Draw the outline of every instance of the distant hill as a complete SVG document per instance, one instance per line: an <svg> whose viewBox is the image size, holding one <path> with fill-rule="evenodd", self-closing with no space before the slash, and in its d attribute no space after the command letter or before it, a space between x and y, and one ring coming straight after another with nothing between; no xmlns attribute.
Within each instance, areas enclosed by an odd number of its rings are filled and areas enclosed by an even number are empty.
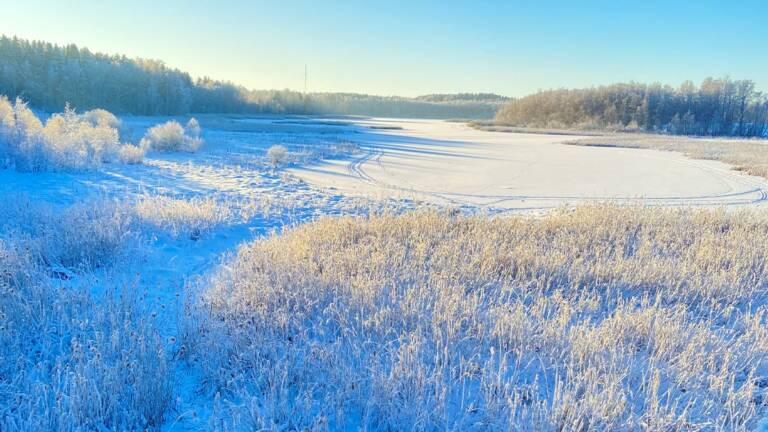
<svg viewBox="0 0 768 432"><path fill-rule="evenodd" d="M489 102L502 103L510 100L510 98L492 93L460 93L456 94L432 94L419 96L414 99L418 100L432 102L451 102L455 103L474 102Z"/></svg>
<svg viewBox="0 0 768 432"><path fill-rule="evenodd" d="M80 110L103 108L119 114L168 115L191 113L283 113L310 114L345 114L399 117L491 119L505 99L496 95L430 95L417 98L389 97L343 93L316 93L307 95L289 90L250 90L236 84L203 78L194 79L186 72L167 66L161 61L98 53L73 45L61 46L41 41L31 41L3 35L0 39L0 93L12 98L21 97L36 107L57 112L68 102Z"/></svg>
<svg viewBox="0 0 768 432"><path fill-rule="evenodd" d="M497 95L493 98L471 98L464 94L452 95L433 95L410 98L394 96L377 96L364 94L346 93L315 93L309 95L309 103L313 112L355 115L365 115L389 117L433 118L456 119L492 119L498 110L507 99Z"/></svg>

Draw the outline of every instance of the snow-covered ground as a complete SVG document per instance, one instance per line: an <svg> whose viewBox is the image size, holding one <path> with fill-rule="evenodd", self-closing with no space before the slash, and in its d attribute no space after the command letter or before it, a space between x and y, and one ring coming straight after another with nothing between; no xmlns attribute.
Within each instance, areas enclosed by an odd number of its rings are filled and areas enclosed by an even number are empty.
<svg viewBox="0 0 768 432"><path fill-rule="evenodd" d="M503 209L542 209L594 200L639 201L654 205L680 205L737 206L764 204L768 198L768 181L734 171L728 165L715 161L692 160L679 153L632 149L568 146L560 143L583 136L526 134L480 131L461 123L427 120L373 120L361 122L362 128L356 138L364 151L360 156L351 160L328 161L314 166L296 168L290 171L314 185L333 188L341 193L364 196L402 197L451 205Z"/></svg>
<svg viewBox="0 0 768 432"><path fill-rule="evenodd" d="M651 204L728 206L765 205L768 182L736 172L720 162L692 160L676 153L642 150L568 146L559 144L570 136L513 134L478 131L459 123L417 120L310 120L298 118L201 118L206 144L198 153L149 154L143 165L105 164L100 171L81 173L24 173L0 169L0 197L22 195L30 200L65 206L95 198L132 203L145 196L159 194L187 200L212 198L249 216L222 223L200 237L186 234L175 237L157 229L145 256L132 265L113 270L112 281L132 281L154 309L163 339L177 341L185 285L197 277L206 275L241 244L288 224L308 221L324 215L358 214L385 207L414 208L420 200L434 204L495 211L540 209L592 200L643 200ZM204 430L209 427L206 418L213 408L214 393L199 380L194 369L174 355L175 376L174 401L167 418L166 430ZM275 144L286 145L296 157L290 169L272 172L265 159L266 149ZM162 120L146 118L124 120L138 132ZM339 142L361 150L347 154L337 148ZM76 276L65 283L79 284ZM168 352L175 353L179 348L171 345ZM87 283L99 289L89 276Z"/></svg>
<svg viewBox="0 0 768 432"><path fill-rule="evenodd" d="M286 145L294 156L295 163L302 163L326 156L339 156L338 143L350 144L349 138L355 132L343 123L328 123L280 118L202 118L206 144L196 153L150 153L142 165L105 164L98 171L21 173L11 169L0 169L0 207L17 200L50 205L63 211L72 205L111 202L130 204L158 195L195 203L210 198L221 205L220 211L233 210L240 216L224 220L202 235L183 231L174 235L159 227L147 226L149 243L139 256L112 268L97 271L96 275L72 273L56 283L74 287L88 286L97 297L120 286L129 286L141 295L156 321L163 340L175 341L166 348L175 358L178 353L179 320L184 303L185 285L215 268L228 253L234 252L238 245L285 226L308 221L324 215L359 214L369 211L372 206L392 206L401 204L371 201L315 188L271 169L265 155L268 148L276 144ZM214 399L183 360L174 361L176 385L173 404L167 415L166 430L207 430L206 414L211 408ZM122 121L139 138L145 129L167 119L147 118L129 118ZM1 222L16 225L6 214Z"/></svg>

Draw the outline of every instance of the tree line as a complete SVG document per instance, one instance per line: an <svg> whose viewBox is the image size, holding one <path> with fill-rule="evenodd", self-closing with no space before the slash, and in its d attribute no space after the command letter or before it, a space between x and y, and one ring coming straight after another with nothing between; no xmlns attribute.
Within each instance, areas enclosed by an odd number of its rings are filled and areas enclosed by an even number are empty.
<svg viewBox="0 0 768 432"><path fill-rule="evenodd" d="M2 36L0 40L0 93L12 98L21 97L35 107L52 112L61 110L68 102L80 110L102 108L119 114L152 115L174 115L190 113L245 113L346 114L403 117L462 118L492 118L505 99L496 95L481 94L431 95L418 98L388 97L342 93L314 93L306 95L300 92L285 90L250 90L232 83L203 78L194 79L187 73L167 66L161 61L97 53L72 45L61 46L45 42Z"/></svg>
<svg viewBox="0 0 768 432"><path fill-rule="evenodd" d="M496 95L484 94L476 94L428 95L411 98L392 96L379 96L351 93L313 93L308 96L309 110L313 112L352 115L364 115L388 117L428 118L447 119L491 119L508 98Z"/></svg>
<svg viewBox="0 0 768 432"><path fill-rule="evenodd" d="M657 83L649 85L631 82L583 89L563 89L543 91L508 102L496 115L495 122L503 124L526 127L636 130L691 135L756 137L768 135L768 95L757 90L754 82L750 80L734 80L727 78L706 78L698 87L690 81L685 82L677 88Z"/></svg>

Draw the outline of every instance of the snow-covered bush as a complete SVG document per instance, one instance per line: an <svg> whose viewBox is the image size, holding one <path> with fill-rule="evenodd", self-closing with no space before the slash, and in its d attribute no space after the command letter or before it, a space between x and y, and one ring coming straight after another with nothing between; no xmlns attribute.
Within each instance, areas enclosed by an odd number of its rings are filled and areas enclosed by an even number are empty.
<svg viewBox="0 0 768 432"><path fill-rule="evenodd" d="M47 156L44 140L41 133L43 128L42 123L21 99L17 98L12 108L13 117L4 119L3 123L5 142L5 152L17 169L26 170L38 170L45 165ZM5 105L11 105L5 98L0 104ZM7 106L2 110L7 113Z"/></svg>
<svg viewBox="0 0 768 432"><path fill-rule="evenodd" d="M78 171L98 168L102 162L109 162L117 159L120 147L118 130L104 123L92 124L89 120L77 115L73 109L68 106L63 114L54 114L45 124L43 135L49 161L55 168Z"/></svg>
<svg viewBox="0 0 768 432"><path fill-rule="evenodd" d="M15 118L13 106L7 97L3 95L0 95L0 131L12 130L15 125Z"/></svg>
<svg viewBox="0 0 768 432"><path fill-rule="evenodd" d="M698 430L749 431L767 414L768 383L768 215L760 212L686 211L593 205L542 216L470 217L434 212L367 218L327 218L245 246L206 283L198 303L192 304L185 326L184 343L222 398L216 420L231 430L268 429L278 424L286 429L439 430Z"/></svg>
<svg viewBox="0 0 768 432"><path fill-rule="evenodd" d="M81 116L84 120L88 122L93 126L103 126L116 129L119 129L122 123L115 115L103 109L96 109L84 112Z"/></svg>
<svg viewBox="0 0 768 432"><path fill-rule="evenodd" d="M43 128L43 124L39 119L23 100L17 98L14 105L15 128L16 132L19 137L30 136L34 136L40 133Z"/></svg>
<svg viewBox="0 0 768 432"><path fill-rule="evenodd" d="M288 151L286 147L282 145L274 145L269 148L267 152L267 156L269 160L271 166L275 169L286 162L288 158Z"/></svg>
<svg viewBox="0 0 768 432"><path fill-rule="evenodd" d="M201 128L196 118L192 117L188 122L185 128L186 133L192 138L197 139L201 138Z"/></svg>
<svg viewBox="0 0 768 432"><path fill-rule="evenodd" d="M131 144L123 144L120 148L118 154L118 158L120 162L127 164L142 164L146 152L145 148Z"/></svg>
<svg viewBox="0 0 768 432"><path fill-rule="evenodd" d="M125 160L134 163L140 161L139 152L132 148L122 149L117 128L121 124L115 116L105 110L94 110L78 116L68 105L63 113L52 115L44 125L20 98L13 105L3 96L0 100L0 155L6 162L2 166L13 165L20 171L77 171L98 169L102 163Z"/></svg>
<svg viewBox="0 0 768 432"><path fill-rule="evenodd" d="M144 137L141 141L141 146L145 148L157 151L170 152L184 151L185 152L196 152L204 142L200 136L201 131L197 122L194 118L189 121L187 130L174 120L158 125L154 126L147 131Z"/></svg>
<svg viewBox="0 0 768 432"><path fill-rule="evenodd" d="M15 118L13 106L6 96L0 95L0 168L4 168L10 164L12 145L12 141L14 140L15 122Z"/></svg>

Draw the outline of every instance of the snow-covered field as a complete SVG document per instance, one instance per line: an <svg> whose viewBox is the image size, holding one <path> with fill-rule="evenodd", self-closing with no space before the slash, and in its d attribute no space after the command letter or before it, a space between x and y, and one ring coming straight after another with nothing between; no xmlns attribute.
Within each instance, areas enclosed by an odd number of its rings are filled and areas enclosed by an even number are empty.
<svg viewBox="0 0 768 432"><path fill-rule="evenodd" d="M205 144L197 153L149 153L142 164L104 163L98 170L54 172L18 172L12 169L0 169L0 276L8 275L8 285L40 294L50 288L86 292L87 299L51 296L18 301L49 302L50 311L30 312L21 318L4 315L9 310L19 310L19 303L5 303L0 316L19 326L39 313L54 315L51 322L39 322L40 328L26 327L27 331L64 331L54 343L72 344L79 337L64 330L62 322L96 323L97 313L87 310L101 303L105 310L112 310L110 298L128 296L138 303L142 325L141 337L155 335L172 363L167 380L174 393L162 409L167 423L157 425L169 430L208 429L205 413L212 408L213 392L196 379L180 356L179 325L185 298L185 284L213 270L237 245L285 226L312 220L322 215L365 214L377 207L398 207L399 203L373 202L316 189L273 168L266 156L269 147L280 143L291 151L291 163L304 163L328 156L339 156L355 151L345 127L283 118L240 118L202 117ZM15 376L6 377L7 393L0 390L0 425L22 430L49 429L53 423L91 425L134 428L137 418L155 422L146 412L126 414L118 420L114 413L123 411L121 407L109 406L106 398L97 394L112 391L111 387L93 384L87 404L100 405L98 416L88 411L95 408L64 404L58 410L48 407L64 394L75 400L72 384L53 380L54 373L62 373L57 365L73 363L72 351L52 349L38 341L22 348L5 340L7 351L2 352L2 362L18 362ZM155 118L123 118L124 135L141 137L148 128L168 119ZM64 300L90 304L73 317L52 314ZM82 344L91 343L98 328L87 330L81 324ZM28 371L47 366L49 374L36 380ZM14 327L12 339L22 344L29 338ZM32 351L51 355L44 360L26 356ZM42 261L23 270L17 262ZM78 410L88 421L67 418ZM158 365L147 363L141 367L162 371ZM137 329L125 322L132 335ZM24 390L28 398L16 399ZM40 382L47 382L49 386L35 387ZM25 274L16 276L17 268ZM129 402L124 411L130 413Z"/></svg>
<svg viewBox="0 0 768 432"><path fill-rule="evenodd" d="M330 161L313 166L296 168L291 171L311 184L334 188L341 192L363 196L402 197L458 206L483 207L491 209L542 209L594 200L642 201L650 205L686 206L690 205L735 206L764 204L768 197L768 180L735 172L731 167L716 161L693 160L678 153L635 149L567 146L559 143L585 138L581 136L512 133L479 131L461 123L425 120L374 120L361 123L367 127L356 137L363 151L360 156L351 160Z"/></svg>
<svg viewBox="0 0 768 432"><path fill-rule="evenodd" d="M87 172L21 172L0 168L0 288L6 290L2 301L0 340L0 430L134 429L137 425L166 431L280 427L351 428L363 423L372 428L457 429L510 428L512 413L520 425L593 425L645 424L650 428L713 420L711 427L753 426L763 407L768 339L763 305L768 277L765 252L751 247L747 238L763 239L768 230L763 214L768 182L734 171L720 162L693 160L672 152L560 145L573 136L484 133L457 123L415 120L309 119L294 117L199 117L205 143L196 153L148 153L143 164L106 163ZM467 213L498 213L548 209L595 200L756 210L755 214L736 221L716 211L696 216L595 207L539 225L522 215L503 226L481 227L483 219L462 221L454 211L387 220L409 209L459 207ZM325 216L366 215L387 214L370 228L360 220L329 221L262 243L250 243L284 227L303 224ZM137 138L163 118L127 118L122 133ZM665 341L654 341L651 330L665 323L698 336L694 343L667 332ZM413 297L387 282L388 278L410 284L434 282L442 291L419 290ZM600 412L601 418L582 418L608 402L623 405L625 412ZM272 145L285 145L290 155L278 164L266 155ZM604 378L642 387L642 394L624 394ZM491 237L509 241L504 256L491 257ZM542 253L527 254L526 243L541 238ZM603 213L630 220L626 225L610 226ZM505 335L524 342L514 350L499 342ZM626 295L634 289L641 293L639 311ZM617 347L639 350L617 355L601 352ZM622 342L611 348L595 341L616 338ZM593 391L594 398L579 405L578 396ZM697 241L684 228L702 227ZM643 238L641 226L661 226ZM526 287L522 296L509 296L513 287ZM528 306L538 315L519 320ZM460 257L447 253L459 247L468 248ZM616 363L589 362L601 355ZM509 227L517 227L516 237L505 237ZM458 292L462 282L478 289ZM404 256L419 255L412 267ZM593 282L600 289L578 291ZM622 370L629 360L641 366ZM430 261L433 247L440 263Z"/></svg>

